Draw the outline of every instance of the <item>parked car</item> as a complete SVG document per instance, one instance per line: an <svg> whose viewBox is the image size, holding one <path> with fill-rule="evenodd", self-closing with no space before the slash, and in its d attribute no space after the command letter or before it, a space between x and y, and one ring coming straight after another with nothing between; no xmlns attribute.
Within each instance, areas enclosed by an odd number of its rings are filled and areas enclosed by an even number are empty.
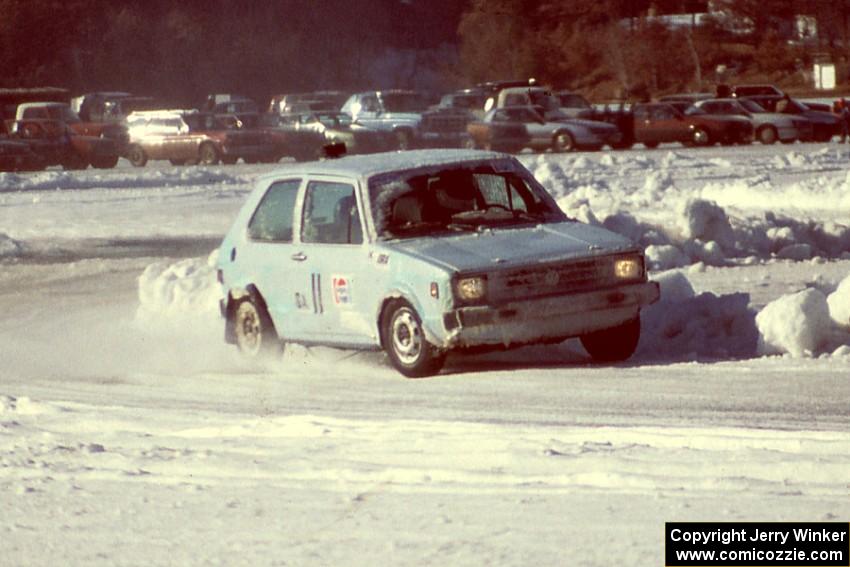
<svg viewBox="0 0 850 567"><path fill-rule="evenodd" d="M321 148L328 144L337 143L344 143L346 147L346 153L352 154L359 153L374 153L395 150L396 139L391 132L383 130L375 130L353 122L352 118L348 114L337 111L326 111L324 112L307 112L281 116L279 123L281 129L287 129L297 132L312 132L318 135L310 141L315 148L312 156L319 157Z"/></svg>
<svg viewBox="0 0 850 567"><path fill-rule="evenodd" d="M0 171L8 172L13 171L31 171L45 169L47 160L33 151L30 144L23 140L17 139L8 132L5 121L0 120Z"/></svg>
<svg viewBox="0 0 850 567"><path fill-rule="evenodd" d="M217 115L189 110L134 111L127 120L130 137L130 144L127 157L133 166L142 167L150 160L169 160L173 165L198 164L213 165L220 162L232 164L241 158L247 162L263 161L272 162L280 160L280 151L274 140L256 124L256 116L249 124L250 115Z"/></svg>
<svg viewBox="0 0 850 567"><path fill-rule="evenodd" d="M82 170L93 164L97 167L112 167L117 150L114 141L108 138L83 135L72 131L64 121L38 118L27 118L11 121L10 133L13 138L25 142L38 157L44 167L58 165L67 170Z"/></svg>
<svg viewBox="0 0 850 567"><path fill-rule="evenodd" d="M639 341L641 308L660 297L657 283L647 281L643 252L628 240L610 231L568 219L543 187L515 158L491 152L452 150L429 150L357 156L286 166L260 179L221 244L217 267L225 298L221 303L226 339L248 356L279 352L283 342L385 350L392 365L405 376L426 376L439 371L449 351L507 348L527 344L555 343L577 336L595 360L614 361L629 358Z"/></svg>
<svg viewBox="0 0 850 567"><path fill-rule="evenodd" d="M89 164L97 168L112 168L117 164L119 157L126 153L129 138L126 128L123 124L109 123L84 122L71 107L69 103L59 102L30 102L18 105L16 112L15 120L20 122L33 119L60 121L66 125L71 136L80 136L91 138L102 139L103 143L97 143L90 140L81 140L76 145L79 150L79 161L74 169L80 168L84 169Z"/></svg>
<svg viewBox="0 0 850 567"><path fill-rule="evenodd" d="M742 116L718 116L710 115L687 103L682 103L686 110L684 112L674 106L675 103L640 103L633 106L634 136L635 141L653 149L662 143L678 143L701 146L717 144L748 144L752 142L754 129L751 120Z"/></svg>
<svg viewBox="0 0 850 567"><path fill-rule="evenodd" d="M812 134L812 128L809 121L786 114L768 112L754 101L746 99L725 98L727 99L713 99L698 101L693 106L709 115L718 116L742 116L752 120L755 130L755 138L763 144L772 144L778 141L785 143L792 143L798 140L810 138Z"/></svg>
<svg viewBox="0 0 850 567"><path fill-rule="evenodd" d="M770 84L745 84L743 85L737 85L732 88L732 95L735 97L746 97L763 95L776 96L782 97L786 94L780 89L774 85Z"/></svg>
<svg viewBox="0 0 850 567"><path fill-rule="evenodd" d="M236 115L249 114L257 114L259 111L257 104L249 98L241 95L231 94L223 93L225 94L212 94L208 95L206 102L203 106L203 110L211 114L232 114Z"/></svg>
<svg viewBox="0 0 850 567"><path fill-rule="evenodd" d="M805 104L793 98L776 95L755 95L747 98L754 101L767 110L773 112L797 116L807 120L812 123L812 138L803 141L828 142L833 136L841 134L841 119L831 112L812 109Z"/></svg>
<svg viewBox="0 0 850 567"><path fill-rule="evenodd" d="M577 149L597 150L606 145L613 145L619 142L620 134L614 126L600 122L568 119L564 115L559 122L545 118L538 107L528 106L496 108L488 112L482 120L469 123L468 130L474 147L509 152L517 152L527 148L538 151L550 150L557 152L573 151Z"/></svg>
<svg viewBox="0 0 850 567"><path fill-rule="evenodd" d="M404 90L388 90L386 91L371 91L353 94L342 107L341 111L351 115L355 122L369 128L391 132L395 135L398 149L404 150L413 148L436 147L462 147L467 145L468 137L466 127L468 120L467 116L462 114L429 110L427 97L414 91Z"/></svg>

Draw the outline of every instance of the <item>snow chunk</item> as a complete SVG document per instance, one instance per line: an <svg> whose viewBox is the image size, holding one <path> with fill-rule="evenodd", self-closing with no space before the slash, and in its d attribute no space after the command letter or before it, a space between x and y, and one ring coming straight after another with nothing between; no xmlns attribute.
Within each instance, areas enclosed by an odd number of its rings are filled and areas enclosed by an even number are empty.
<svg viewBox="0 0 850 567"><path fill-rule="evenodd" d="M649 358L663 357L682 358L713 357L720 358L753 356L756 351L758 335L754 320L754 313L749 307L749 295L744 293L718 296L708 292L696 295L687 277L679 271L672 271L654 277L661 285L661 301L642 310L642 334L639 350L640 357Z"/></svg>
<svg viewBox="0 0 850 567"><path fill-rule="evenodd" d="M645 248L646 258L651 268L655 270L667 270L686 266L691 262L690 258L686 255L678 248L672 245L651 245Z"/></svg>
<svg viewBox="0 0 850 567"><path fill-rule="evenodd" d="M167 319L182 321L189 319L198 319L215 320L218 316L218 302L222 295L220 286L217 282L215 265L217 260L218 250L214 250L206 259L187 259L171 264L160 262L149 265L139 278L139 297L140 303L137 313L137 320L152 321Z"/></svg>
<svg viewBox="0 0 850 567"><path fill-rule="evenodd" d="M734 248L735 236L725 211L714 202L701 199L695 199L686 202L682 208L680 221L683 237L691 239L699 239L705 241L715 241L725 250L730 250Z"/></svg>
<svg viewBox="0 0 850 567"><path fill-rule="evenodd" d="M758 349L760 354L779 354L788 353L795 357L811 356L824 348L829 341L832 331L832 323L826 297L820 290L810 288L794 294L786 295L766 305L756 317L756 322L759 332L759 340Z"/></svg>
<svg viewBox="0 0 850 567"><path fill-rule="evenodd" d="M23 247L22 243L8 236L7 234L0 232L0 258L17 257L23 252Z"/></svg>
<svg viewBox="0 0 850 567"><path fill-rule="evenodd" d="M840 282L836 290L827 297L827 303L831 319L838 325L845 328L850 329L850 275Z"/></svg>

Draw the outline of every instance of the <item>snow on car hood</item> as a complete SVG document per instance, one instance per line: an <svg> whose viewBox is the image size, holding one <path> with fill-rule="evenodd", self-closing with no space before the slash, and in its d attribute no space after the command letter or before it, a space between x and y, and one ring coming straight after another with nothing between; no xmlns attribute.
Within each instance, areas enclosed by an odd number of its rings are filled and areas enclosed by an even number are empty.
<svg viewBox="0 0 850 567"><path fill-rule="evenodd" d="M634 248L634 244L626 238L602 228L576 222L564 222L517 228L500 228L478 232L460 234L456 236L419 238L385 243L387 247L442 266L455 271L485 270L495 266L528 265L602 254Z"/></svg>

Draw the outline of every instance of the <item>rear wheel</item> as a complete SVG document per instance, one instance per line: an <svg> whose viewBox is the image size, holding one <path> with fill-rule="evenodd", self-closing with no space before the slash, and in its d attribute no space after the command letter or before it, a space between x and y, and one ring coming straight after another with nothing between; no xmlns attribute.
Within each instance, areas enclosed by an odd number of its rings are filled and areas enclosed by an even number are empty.
<svg viewBox="0 0 850 567"><path fill-rule="evenodd" d="M403 129L395 131L396 143L396 148L402 151L411 149L412 141L412 133L408 130Z"/></svg>
<svg viewBox="0 0 850 567"><path fill-rule="evenodd" d="M205 165L214 165L218 164L219 160L218 150L210 143L204 143L199 149L199 163Z"/></svg>
<svg viewBox="0 0 850 567"><path fill-rule="evenodd" d="M144 167L148 161L148 157L142 147L138 145L131 145L128 149L127 154L127 158L134 167Z"/></svg>
<svg viewBox="0 0 850 567"><path fill-rule="evenodd" d="M392 364L399 372L408 377L422 377L437 374L445 361L446 352L429 343L425 336L420 317L408 302L401 300L394 300L385 310L382 319L382 328L384 348Z"/></svg>
<svg viewBox="0 0 850 567"><path fill-rule="evenodd" d="M558 152L569 152L575 150L575 143L572 136L567 132L559 132L554 135L552 146L553 151Z"/></svg>
<svg viewBox="0 0 850 567"><path fill-rule="evenodd" d="M585 349L595 361L604 362L616 362L626 360L635 352L640 336L640 319L639 317L617 326L585 335L580 338L581 342Z"/></svg>
<svg viewBox="0 0 850 567"><path fill-rule="evenodd" d="M771 145L775 143L778 139L778 134L775 128L771 126L767 126L759 130L757 135L758 139L762 144L767 145Z"/></svg>
<svg viewBox="0 0 850 567"><path fill-rule="evenodd" d="M88 163L85 158L84 158L75 152L71 152L62 162L62 167L66 170L84 170L88 167Z"/></svg>
<svg viewBox="0 0 850 567"><path fill-rule="evenodd" d="M250 358L255 358L265 355L272 355L282 353L283 347L272 322L262 302L252 295L239 300L233 308L231 312L233 331L236 344L241 353Z"/></svg>

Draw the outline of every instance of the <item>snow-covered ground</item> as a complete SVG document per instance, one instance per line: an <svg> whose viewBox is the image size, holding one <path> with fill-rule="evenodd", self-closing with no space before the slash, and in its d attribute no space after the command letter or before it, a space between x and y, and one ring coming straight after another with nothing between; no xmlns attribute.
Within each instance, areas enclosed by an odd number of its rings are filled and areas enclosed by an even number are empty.
<svg viewBox="0 0 850 567"><path fill-rule="evenodd" d="M222 343L210 256L257 176L274 166L116 168L108 171L0 174L0 510L1 565L371 565L383 560L402 565L661 565L664 521L847 520L850 434L850 152L839 144L795 145L521 156L569 215L624 233L647 247L664 299L644 313L642 344L627 365L592 365L577 342L488 355L451 357L443 374L429 380L405 381L377 354L290 347L282 362L252 368Z"/></svg>

